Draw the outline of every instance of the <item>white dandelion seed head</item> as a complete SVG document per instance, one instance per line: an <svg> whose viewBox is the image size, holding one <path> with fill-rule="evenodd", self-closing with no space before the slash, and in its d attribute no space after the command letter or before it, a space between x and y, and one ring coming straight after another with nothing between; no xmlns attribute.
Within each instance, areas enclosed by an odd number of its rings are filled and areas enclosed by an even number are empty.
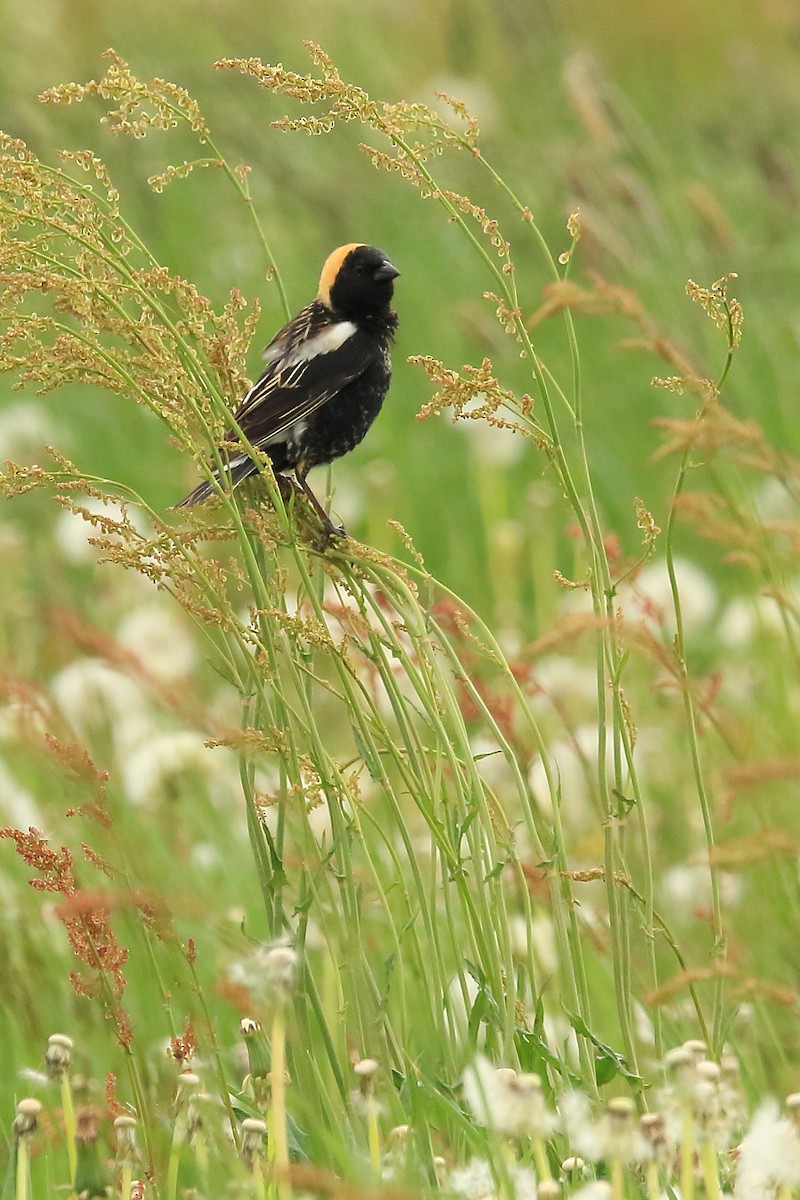
<svg viewBox="0 0 800 1200"><path fill-rule="evenodd" d="M38 1071L31 1068L21 1068L18 1073L18 1077L25 1082L35 1088L43 1088L47 1086L50 1081L49 1076L44 1072Z"/></svg>
<svg viewBox="0 0 800 1200"><path fill-rule="evenodd" d="M65 445L66 439L62 429L54 419L53 415L44 404L34 400L26 399L4 406L0 416L0 461L11 460L21 465L29 465L41 458L47 445Z"/></svg>
<svg viewBox="0 0 800 1200"><path fill-rule="evenodd" d="M777 1104L770 1099L757 1110L750 1127L739 1147L734 1192L735 1200L763 1200L772 1196L777 1188L795 1189L800 1183L800 1135L795 1125L789 1118L780 1115Z"/></svg>
<svg viewBox="0 0 800 1200"><path fill-rule="evenodd" d="M640 620L655 634L671 639L677 632L672 592L666 561L658 558L646 565L632 582L622 585L618 594L619 602L629 619ZM693 562L680 558L674 560L674 569L680 600L684 629L687 636L697 633L707 627L714 616L718 606L718 594L709 576Z"/></svg>
<svg viewBox="0 0 800 1200"><path fill-rule="evenodd" d="M484 1056L480 1056L464 1071L463 1082L465 1099L475 1118L482 1124L506 1136L524 1139L533 1138L549 1139L557 1126L557 1117L547 1106L539 1075L520 1074L508 1068L495 1069Z"/></svg>
<svg viewBox="0 0 800 1200"><path fill-rule="evenodd" d="M287 999L294 987L299 960L299 955L292 945L287 942L257 945L245 958L228 965L227 974L231 982L245 986L257 1002L264 1003L275 999L282 1000Z"/></svg>
<svg viewBox="0 0 800 1200"><path fill-rule="evenodd" d="M462 1197L466 1200L492 1200L500 1194L489 1161L473 1157L466 1165L453 1169L450 1173L443 1176L441 1183L442 1190ZM510 1161L506 1167L506 1173L513 1189L513 1200L537 1200L537 1176L532 1168Z"/></svg>
<svg viewBox="0 0 800 1200"><path fill-rule="evenodd" d="M597 694L597 672L591 664L577 660L567 655L550 654L537 660L533 671L532 680L535 696L538 692L548 699L561 701L584 700L588 702L595 702Z"/></svg>
<svg viewBox="0 0 800 1200"><path fill-rule="evenodd" d="M467 1037L470 1014L478 995L478 986L472 976L465 972L460 972L452 977L447 989L445 1019L451 1034L456 1042L461 1042ZM483 1023L478 1031L478 1045L484 1045L486 1033Z"/></svg>
<svg viewBox="0 0 800 1200"><path fill-rule="evenodd" d="M102 531L78 512L64 509L55 522L54 531L55 544L62 558L67 562L77 566L96 563L100 550L89 541ZM105 501L96 497L87 497L81 504L90 514L121 521L123 513L121 502L110 497ZM152 537L153 530L142 512L131 505L127 510L127 518L135 530L143 537ZM115 538L115 535L102 535Z"/></svg>
<svg viewBox="0 0 800 1200"><path fill-rule="evenodd" d="M543 1179L539 1184L536 1192L537 1200L557 1200L561 1195L562 1191L560 1183L556 1180L552 1179Z"/></svg>
<svg viewBox="0 0 800 1200"><path fill-rule="evenodd" d="M571 1200L611 1200L613 1193L612 1185L605 1180L596 1180L588 1183L571 1194Z"/></svg>
<svg viewBox="0 0 800 1200"><path fill-rule="evenodd" d="M679 863L660 874L658 882L659 893L663 902L672 906L677 913L688 913L695 909L703 909L709 906L711 901L711 877L707 864L699 863ZM722 871L717 873L720 890L726 906L736 906L743 896L743 883L741 875ZM700 1054L705 1054L705 1048Z"/></svg>
<svg viewBox="0 0 800 1200"><path fill-rule="evenodd" d="M83 658L73 661L56 674L50 682L50 690L59 708L72 727L82 739L89 740L92 734L107 726L111 727L118 752L135 743L151 729L148 707L140 687L132 680L100 659Z"/></svg>
<svg viewBox="0 0 800 1200"><path fill-rule="evenodd" d="M503 469L508 468L519 462L530 447L530 441L522 434L506 427L490 425L482 419L470 419L459 422L458 427L469 443L471 452L476 462L485 467Z"/></svg>
<svg viewBox="0 0 800 1200"><path fill-rule="evenodd" d="M495 1195L495 1184L490 1165L486 1160L473 1158L464 1166L452 1170L446 1180L446 1190L462 1197L466 1200L487 1200Z"/></svg>
<svg viewBox="0 0 800 1200"><path fill-rule="evenodd" d="M125 617L116 634L118 642L133 654L149 674L160 681L168 683L185 678L195 667L197 660L197 649L191 633L173 605L164 605L156 601L138 607Z"/></svg>
<svg viewBox="0 0 800 1200"><path fill-rule="evenodd" d="M19 1100L16 1110L16 1115L12 1123L12 1132L17 1139L31 1134L37 1129L38 1119L43 1107L40 1101L31 1097Z"/></svg>
<svg viewBox="0 0 800 1200"><path fill-rule="evenodd" d="M46 822L34 796L24 788L12 774L1 759L0 762L0 812L3 824L10 824L19 829L28 829L31 825L41 829Z"/></svg>
<svg viewBox="0 0 800 1200"><path fill-rule="evenodd" d="M237 794L238 784L232 756L219 749L211 751L206 747L203 735L193 730L173 730L156 733L148 737L127 755L122 765L122 779L127 794L132 803L146 806L155 805L182 776L192 775L200 777L214 793L221 791L230 795Z"/></svg>
<svg viewBox="0 0 800 1200"><path fill-rule="evenodd" d="M354 1073L359 1079L366 1080L372 1080L380 1070L380 1063L374 1059L369 1058L360 1060L353 1064L353 1069Z"/></svg>
<svg viewBox="0 0 800 1200"><path fill-rule="evenodd" d="M604 1156L605 1140L593 1114L591 1104L587 1095L583 1092L576 1089L567 1091L561 1096L558 1106L561 1121L569 1146L588 1162L597 1162Z"/></svg>

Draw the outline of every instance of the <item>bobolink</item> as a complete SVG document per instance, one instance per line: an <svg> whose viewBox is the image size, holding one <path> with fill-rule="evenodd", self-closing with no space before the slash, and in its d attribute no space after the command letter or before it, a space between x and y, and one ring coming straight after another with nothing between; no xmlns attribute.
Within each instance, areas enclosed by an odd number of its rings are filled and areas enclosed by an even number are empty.
<svg viewBox="0 0 800 1200"><path fill-rule="evenodd" d="M252 447L267 454L277 475L290 471L322 520L326 535L342 532L334 527L305 480L311 467L328 463L350 451L362 440L380 410L391 380L389 344L397 327L397 314L390 309L394 279L400 274L383 252L372 246L352 242L333 251L323 265L317 297L276 334L263 352L267 367L240 403L233 418ZM258 471L258 465L245 451L235 452L240 443L233 430L226 435L227 459L222 476L234 486ZM201 482L177 507L192 505L208 498L215 491L211 482Z"/></svg>

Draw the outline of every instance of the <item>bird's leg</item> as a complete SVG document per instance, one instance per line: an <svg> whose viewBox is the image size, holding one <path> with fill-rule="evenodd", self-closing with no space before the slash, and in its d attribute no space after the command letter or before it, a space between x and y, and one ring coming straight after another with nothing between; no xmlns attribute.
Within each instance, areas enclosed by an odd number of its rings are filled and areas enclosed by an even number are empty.
<svg viewBox="0 0 800 1200"><path fill-rule="evenodd" d="M289 476L278 473L275 473L275 480L283 500L285 504L289 502L293 495L299 490L296 481Z"/></svg>
<svg viewBox="0 0 800 1200"><path fill-rule="evenodd" d="M300 463L295 470L295 475L298 486L303 492L314 510L319 517L323 527L323 531L317 547L320 551L324 550L332 538L346 536L344 527L334 525L329 515L321 505L306 481L306 477L310 468L306 463Z"/></svg>

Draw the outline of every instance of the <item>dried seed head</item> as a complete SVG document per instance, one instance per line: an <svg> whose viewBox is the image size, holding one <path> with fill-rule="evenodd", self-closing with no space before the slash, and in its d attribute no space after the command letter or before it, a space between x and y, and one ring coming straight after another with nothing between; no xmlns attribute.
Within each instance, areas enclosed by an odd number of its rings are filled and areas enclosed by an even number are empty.
<svg viewBox="0 0 800 1200"><path fill-rule="evenodd" d="M121 1159L133 1158L137 1152L136 1136L137 1122L135 1118L129 1115L121 1115L115 1119L113 1126L116 1136L117 1156Z"/></svg>
<svg viewBox="0 0 800 1200"><path fill-rule="evenodd" d="M538 1200L557 1200L561 1195L561 1186L556 1180L550 1179L543 1179L539 1181L536 1193Z"/></svg>
<svg viewBox="0 0 800 1200"><path fill-rule="evenodd" d="M692 1054L685 1046L670 1049L664 1056L663 1064L667 1072L674 1075L679 1076L683 1075L688 1069L692 1067L695 1060Z"/></svg>
<svg viewBox="0 0 800 1200"><path fill-rule="evenodd" d="M77 1109L76 1116L76 1127L75 1140L77 1144L90 1145L97 1141L98 1133L98 1124L100 1116L99 1110L95 1106L86 1105Z"/></svg>
<svg viewBox="0 0 800 1200"><path fill-rule="evenodd" d="M256 1159L264 1156L266 1151L266 1145L267 1127L264 1121L254 1118L246 1118L242 1123L241 1157L251 1169Z"/></svg>
<svg viewBox="0 0 800 1200"><path fill-rule="evenodd" d="M104 1164L100 1158L98 1143L98 1124L101 1114L94 1106L83 1106L77 1110L75 1142L77 1151L77 1159L74 1183L74 1191L79 1196L98 1197L107 1195L109 1182Z"/></svg>
<svg viewBox="0 0 800 1200"><path fill-rule="evenodd" d="M297 953L290 945L278 945L271 948L267 953L264 960L265 980L268 990L279 1003L286 1003L289 999L293 990L299 957Z"/></svg>
<svg viewBox="0 0 800 1200"><path fill-rule="evenodd" d="M62 1034L54 1034L49 1037L47 1049L45 1053L45 1062L50 1078L60 1077L71 1065L73 1042L69 1036Z"/></svg>
<svg viewBox="0 0 800 1200"><path fill-rule="evenodd" d="M367 1058L359 1061L354 1064L353 1069L358 1081L360 1094L364 1096L370 1095L373 1091L375 1078L380 1069L379 1061Z"/></svg>
<svg viewBox="0 0 800 1200"><path fill-rule="evenodd" d="M502 1085L510 1084L513 1085L517 1080L517 1072L512 1068L498 1068L495 1072L495 1076L498 1083Z"/></svg>
<svg viewBox="0 0 800 1200"><path fill-rule="evenodd" d="M12 1132L16 1138L32 1134L36 1129L38 1122L38 1117L42 1107L41 1103L34 1098L25 1098L18 1103L15 1118L12 1124Z"/></svg>
<svg viewBox="0 0 800 1200"><path fill-rule="evenodd" d="M683 1047L689 1054L695 1063L705 1060L707 1053L707 1046L705 1042L699 1039L689 1039L684 1043Z"/></svg>
<svg viewBox="0 0 800 1200"><path fill-rule="evenodd" d="M696 1063L696 1070L699 1078L710 1083L717 1083L721 1077L721 1070L720 1065L710 1060L702 1060Z"/></svg>
<svg viewBox="0 0 800 1200"><path fill-rule="evenodd" d="M557 1124L557 1119L547 1106L539 1076L531 1074L520 1075L508 1068L494 1069L486 1059L480 1057L464 1073L464 1095L469 1108L481 1123L507 1136L525 1139L533 1137L545 1140L551 1136Z"/></svg>
<svg viewBox="0 0 800 1200"><path fill-rule="evenodd" d="M270 1056L268 1047L261 1023L252 1018L243 1018L240 1024L240 1030L243 1037L247 1055L248 1073L253 1079L263 1079L268 1076L270 1068Z"/></svg>
<svg viewBox="0 0 800 1200"><path fill-rule="evenodd" d="M615 1097L608 1101L607 1107L607 1111L610 1116L615 1119L627 1121L631 1119L634 1115L636 1110L635 1105L632 1099L628 1097Z"/></svg>
<svg viewBox="0 0 800 1200"><path fill-rule="evenodd" d="M658 1112L644 1113L640 1119L640 1127L647 1138L652 1141L658 1139L664 1135L665 1129L665 1122L663 1114Z"/></svg>

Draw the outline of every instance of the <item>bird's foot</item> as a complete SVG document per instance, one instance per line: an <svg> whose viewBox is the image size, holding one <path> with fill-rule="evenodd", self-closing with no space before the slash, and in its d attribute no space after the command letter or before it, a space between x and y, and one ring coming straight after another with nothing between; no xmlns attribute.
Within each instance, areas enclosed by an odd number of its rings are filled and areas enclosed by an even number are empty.
<svg viewBox="0 0 800 1200"><path fill-rule="evenodd" d="M305 484L305 480L278 473L276 479L284 501L288 502L290 498L296 495L303 495L318 519L322 529L313 543L314 548L317 552L323 553L334 539L347 538L344 526L334 524L327 513L317 500L310 488Z"/></svg>
<svg viewBox="0 0 800 1200"><path fill-rule="evenodd" d="M322 522L323 527L319 537L315 543L314 548L320 553L324 553L330 543L336 539L346 538L348 536L343 525L334 525L325 513L326 520Z"/></svg>

